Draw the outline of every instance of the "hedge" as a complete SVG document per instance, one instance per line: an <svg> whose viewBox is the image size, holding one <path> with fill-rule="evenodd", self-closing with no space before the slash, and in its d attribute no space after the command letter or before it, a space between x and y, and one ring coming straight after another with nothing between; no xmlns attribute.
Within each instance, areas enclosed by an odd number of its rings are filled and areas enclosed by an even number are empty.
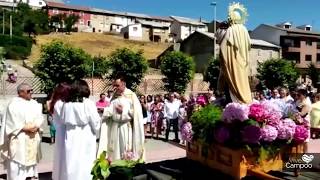
<svg viewBox="0 0 320 180"><path fill-rule="evenodd" d="M12 40L9 35L0 35L0 46L4 47L5 49L6 55L5 53L5 58L10 59L23 59L29 56L31 52L32 44L32 38L21 36L12 36Z"/></svg>

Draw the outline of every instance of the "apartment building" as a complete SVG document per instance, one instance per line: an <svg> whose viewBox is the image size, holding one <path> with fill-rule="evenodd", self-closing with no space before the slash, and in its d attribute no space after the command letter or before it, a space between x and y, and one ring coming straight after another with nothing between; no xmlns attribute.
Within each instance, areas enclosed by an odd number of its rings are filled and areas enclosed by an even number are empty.
<svg viewBox="0 0 320 180"><path fill-rule="evenodd" d="M75 27L78 28L78 31L92 32L91 17L91 15L90 8L86 7L72 5L56 2L50 2L48 1L43 9L47 10L49 17L60 14L70 15L72 14L77 15L81 18L79 20L75 25Z"/></svg>
<svg viewBox="0 0 320 180"><path fill-rule="evenodd" d="M181 41L185 39L190 35L196 31L205 32L209 31L208 30L208 28L207 23L200 20L190 19L190 18L174 16L171 16L169 17L173 19L173 22L171 26L171 34L173 34L175 42Z"/></svg>
<svg viewBox="0 0 320 180"><path fill-rule="evenodd" d="M308 25L303 25L294 27L291 22L286 22L275 25L262 24L252 31L250 35L253 38L261 39L279 46L281 46L282 50L282 57L286 59L291 60L295 62L297 67L303 72L311 63L315 64L317 68L320 68L320 33L313 31L312 26L307 24Z"/></svg>

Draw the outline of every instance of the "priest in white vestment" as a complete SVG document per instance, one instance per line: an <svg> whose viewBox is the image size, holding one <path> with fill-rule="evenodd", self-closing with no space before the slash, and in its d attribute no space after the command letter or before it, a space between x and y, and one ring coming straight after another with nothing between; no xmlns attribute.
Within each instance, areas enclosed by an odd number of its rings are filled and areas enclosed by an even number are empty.
<svg viewBox="0 0 320 180"><path fill-rule="evenodd" d="M60 173L60 177L54 180L92 180L91 170L94 164L96 157L96 152L97 148L96 141L96 135L100 126L101 119L98 113L94 102L89 99L90 91L88 84L84 80L80 80L74 82L71 87L70 97L63 105L61 113L61 121L65 128L64 145L61 145L64 149L61 156L66 158L60 160L60 166L67 169L61 169Z"/></svg>
<svg viewBox="0 0 320 180"><path fill-rule="evenodd" d="M142 108L140 104L139 100L136 94L131 90L126 88L125 82L123 78L117 78L114 82L115 94L111 102L110 106L104 109L103 120L101 127L100 141L97 156L98 156L104 151L106 151L109 157L113 160L123 159L126 153L133 153L134 159L142 158L144 161L144 130Z"/></svg>
<svg viewBox="0 0 320 180"><path fill-rule="evenodd" d="M24 180L29 177L34 178L38 177L36 166L39 161L41 157L40 148L41 137L40 136L40 128L42 123L44 119L42 115L42 105L31 99L32 90L29 84L24 83L19 85L17 89L19 97L14 97L8 106L2 123L1 132L0 145L1 143L1 154L4 159L6 164L7 174L7 180Z"/></svg>

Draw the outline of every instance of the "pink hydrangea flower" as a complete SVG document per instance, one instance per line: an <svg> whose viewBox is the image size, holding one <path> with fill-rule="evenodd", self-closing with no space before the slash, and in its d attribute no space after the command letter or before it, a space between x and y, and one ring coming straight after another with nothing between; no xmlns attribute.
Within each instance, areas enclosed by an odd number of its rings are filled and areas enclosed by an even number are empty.
<svg viewBox="0 0 320 180"><path fill-rule="evenodd" d="M244 104L234 103L229 103L225 108L222 116L223 120L228 123L232 123L235 119L236 120L244 121L248 119L249 112L249 108L248 106Z"/></svg>
<svg viewBox="0 0 320 180"><path fill-rule="evenodd" d="M126 160L130 160L134 159L134 153L131 151L127 151L123 153L122 158L122 159Z"/></svg>
<svg viewBox="0 0 320 180"><path fill-rule="evenodd" d="M278 132L276 128L270 125L265 125L267 126L264 126L261 130L262 133L261 138L263 141L270 142L274 141L277 137L278 136Z"/></svg>
<svg viewBox="0 0 320 180"><path fill-rule="evenodd" d="M295 131L294 138L295 142L299 143L303 143L309 136L309 132L307 128L303 125L297 125L295 129Z"/></svg>
<svg viewBox="0 0 320 180"><path fill-rule="evenodd" d="M183 140L187 140L185 141L191 142L192 140L192 126L190 122L188 122L182 125L181 133L182 139Z"/></svg>
<svg viewBox="0 0 320 180"><path fill-rule="evenodd" d="M281 121L280 122L276 128L277 128L278 132L278 137L279 139L288 140L293 139L295 132L296 126L295 122L291 119L287 118L288 119L285 119Z"/></svg>
<svg viewBox="0 0 320 180"><path fill-rule="evenodd" d="M265 102L251 104L249 110L249 118L251 118L257 121L257 122L261 122L265 123L265 122L269 125L271 125L275 127L279 124L280 120L282 117L282 113L280 109L277 105L273 103L268 101L263 101Z"/></svg>

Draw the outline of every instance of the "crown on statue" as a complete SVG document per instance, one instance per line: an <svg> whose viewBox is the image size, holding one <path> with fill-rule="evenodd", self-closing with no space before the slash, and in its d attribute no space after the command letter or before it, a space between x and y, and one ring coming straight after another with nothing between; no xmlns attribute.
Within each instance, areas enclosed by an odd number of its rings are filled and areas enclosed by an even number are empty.
<svg viewBox="0 0 320 180"><path fill-rule="evenodd" d="M247 20L248 14L246 9L242 4L233 2L233 3L229 5L229 9L228 16L229 22L232 24L245 24L246 20Z"/></svg>

